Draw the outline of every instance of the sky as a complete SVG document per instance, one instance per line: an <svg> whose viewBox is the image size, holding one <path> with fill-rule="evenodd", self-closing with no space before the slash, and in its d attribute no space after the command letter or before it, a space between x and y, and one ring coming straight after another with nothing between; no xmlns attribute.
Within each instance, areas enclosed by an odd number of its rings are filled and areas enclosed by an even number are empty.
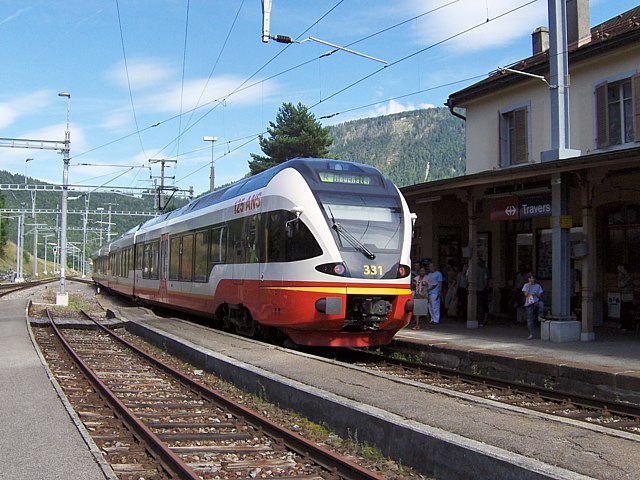
<svg viewBox="0 0 640 480"><path fill-rule="evenodd" d="M69 111L70 152L69 185L88 191L101 186L138 191L159 182L161 160L166 160L165 183L198 194L208 190L211 164L214 160L216 187L241 179L247 172L251 153L262 154L257 137L265 133L284 102L306 105L317 120L326 126L362 118L443 105L450 94L482 79L500 66L507 66L531 55L531 33L539 26L547 25L547 0L337 0L316 1L272 0L269 34L290 36L298 43L262 42L262 5L260 0L1 0L0 9L0 139L64 140ZM0 169L53 183L62 184L63 162L59 151L0 147ZM596 25L639 4L631 0L591 0L591 26ZM347 48L357 53L334 49L323 42ZM216 137L214 143L203 137Z"/></svg>

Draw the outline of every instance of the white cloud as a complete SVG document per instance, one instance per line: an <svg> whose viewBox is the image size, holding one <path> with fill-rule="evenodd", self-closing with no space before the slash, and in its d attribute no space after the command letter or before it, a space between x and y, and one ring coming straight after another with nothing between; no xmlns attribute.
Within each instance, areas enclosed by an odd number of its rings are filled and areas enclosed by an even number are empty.
<svg viewBox="0 0 640 480"><path fill-rule="evenodd" d="M0 25L10 22L24 13L30 10L32 8L30 7L26 8L19 9L14 13L8 16L1 20L0 21Z"/></svg>
<svg viewBox="0 0 640 480"><path fill-rule="evenodd" d="M42 110L45 106L49 105L54 97L52 91L46 90L41 90L33 93L13 98L9 102L0 103L0 128L5 128L11 125L21 116Z"/></svg>
<svg viewBox="0 0 640 480"><path fill-rule="evenodd" d="M149 59L133 59L127 61L127 69L122 61L107 71L107 78L120 87L128 90L129 83L133 92L148 88L162 83L168 80L172 75L172 70L161 61Z"/></svg>
<svg viewBox="0 0 640 480"><path fill-rule="evenodd" d="M217 104L216 100L221 100L227 97L225 101L226 105L244 106L261 102L276 92L276 83L269 81L255 84L255 85L239 91L231 96L227 96L240 86L244 80L239 77L231 75L213 77L208 81L204 79L198 79L185 82L184 86L173 84L167 90L150 95L143 99L138 98L138 104L150 111L164 112L169 113L184 112L199 106L208 105L210 108Z"/></svg>
<svg viewBox="0 0 640 480"><path fill-rule="evenodd" d="M388 103L381 105L377 106L372 114L366 116L377 116L386 115L419 109L434 108L434 104L424 104L424 103L416 105L409 103L405 105L392 99Z"/></svg>
<svg viewBox="0 0 640 480"><path fill-rule="evenodd" d="M461 0L453 4L424 17L418 20L415 27L418 39L421 44L430 45L444 40L477 25L481 26L450 40L445 43L449 50L467 53L505 45L515 39L520 39L527 32L531 33L536 27L548 24L547 15L547 1L540 1L506 14L506 13L528 2L524 0ZM428 2L424 0L409 0L416 14L423 13L429 9Z"/></svg>
<svg viewBox="0 0 640 480"><path fill-rule="evenodd" d="M62 123L44 127L42 128L25 133L25 138L51 140L63 142L64 141L66 128L66 124ZM71 148L85 148L85 141L83 129L72 124L70 125L71 141Z"/></svg>
<svg viewBox="0 0 640 480"><path fill-rule="evenodd" d="M113 131L128 131L132 129L134 120L132 114L130 106L129 108L122 108L110 111L104 115L104 119L100 124L100 128L102 128Z"/></svg>

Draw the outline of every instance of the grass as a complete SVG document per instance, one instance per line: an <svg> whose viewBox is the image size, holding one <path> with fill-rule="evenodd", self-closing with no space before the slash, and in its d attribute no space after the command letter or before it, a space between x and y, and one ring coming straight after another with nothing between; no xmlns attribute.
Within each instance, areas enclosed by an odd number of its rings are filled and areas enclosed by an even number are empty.
<svg viewBox="0 0 640 480"><path fill-rule="evenodd" d="M4 255L0 256L0 270L8 271L10 269L16 270L16 247L15 243L8 241L4 247ZM23 275L32 275L33 271L33 255L28 253L23 263ZM38 261L37 272L40 279L44 276L45 267L44 260L38 257ZM47 276L51 276L54 269L53 263L47 258ZM76 272L70 271L72 274Z"/></svg>

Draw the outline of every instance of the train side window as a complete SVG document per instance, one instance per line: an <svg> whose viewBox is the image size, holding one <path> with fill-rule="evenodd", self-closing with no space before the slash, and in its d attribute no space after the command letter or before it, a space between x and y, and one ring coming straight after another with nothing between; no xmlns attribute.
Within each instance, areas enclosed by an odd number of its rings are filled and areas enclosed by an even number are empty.
<svg viewBox="0 0 640 480"><path fill-rule="evenodd" d="M169 280L179 280L180 254L180 237L172 237L170 241L169 271Z"/></svg>
<svg viewBox="0 0 640 480"><path fill-rule="evenodd" d="M141 270L143 266L143 245L139 244L135 244L135 267L133 267L137 270Z"/></svg>
<svg viewBox="0 0 640 480"><path fill-rule="evenodd" d="M259 237L259 226L261 223L261 218L260 214L259 214L248 217L245 225L246 231L246 246L247 246L245 262L250 263L258 263L263 256L263 254Z"/></svg>
<svg viewBox="0 0 640 480"><path fill-rule="evenodd" d="M148 279L150 278L150 258L151 246L149 243L145 243L143 247L143 253L142 274L143 278Z"/></svg>
<svg viewBox="0 0 640 480"><path fill-rule="evenodd" d="M159 273L158 269L159 261L159 241L153 241L150 245L150 269L149 278L155 280L159 279Z"/></svg>
<svg viewBox="0 0 640 480"><path fill-rule="evenodd" d="M193 277L193 257L194 235L192 234L182 236L181 254L180 257L180 281L192 281Z"/></svg>
<svg viewBox="0 0 640 480"><path fill-rule="evenodd" d="M280 262L285 261L285 224L282 211L273 211L266 214L265 227L265 262Z"/></svg>
<svg viewBox="0 0 640 480"><path fill-rule="evenodd" d="M224 263L226 259L226 227L219 227L213 228L210 232L210 255L209 257L211 264Z"/></svg>
<svg viewBox="0 0 640 480"><path fill-rule="evenodd" d="M303 221L296 221L289 224L293 230L291 237L284 235L285 239L286 261L297 261L311 258L322 255L322 250L316 239ZM292 220L297 217L291 212L283 212L284 221Z"/></svg>
<svg viewBox="0 0 640 480"><path fill-rule="evenodd" d="M209 265L208 258L208 231L200 231L195 234L195 247L194 270L194 276L193 280L196 282L206 282L208 279Z"/></svg>
<svg viewBox="0 0 640 480"><path fill-rule="evenodd" d="M242 219L236 219L228 222L228 248L227 259L228 263L244 263L244 254L246 247L242 234Z"/></svg>

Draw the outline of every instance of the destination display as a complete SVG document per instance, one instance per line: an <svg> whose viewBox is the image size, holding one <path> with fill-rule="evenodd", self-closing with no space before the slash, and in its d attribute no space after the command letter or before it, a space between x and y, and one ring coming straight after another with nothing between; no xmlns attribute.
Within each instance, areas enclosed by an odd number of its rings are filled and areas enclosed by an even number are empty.
<svg viewBox="0 0 640 480"><path fill-rule="evenodd" d="M324 183L333 183L357 185L377 186L381 184L378 176L368 174L349 171L324 171L318 172L320 181Z"/></svg>

